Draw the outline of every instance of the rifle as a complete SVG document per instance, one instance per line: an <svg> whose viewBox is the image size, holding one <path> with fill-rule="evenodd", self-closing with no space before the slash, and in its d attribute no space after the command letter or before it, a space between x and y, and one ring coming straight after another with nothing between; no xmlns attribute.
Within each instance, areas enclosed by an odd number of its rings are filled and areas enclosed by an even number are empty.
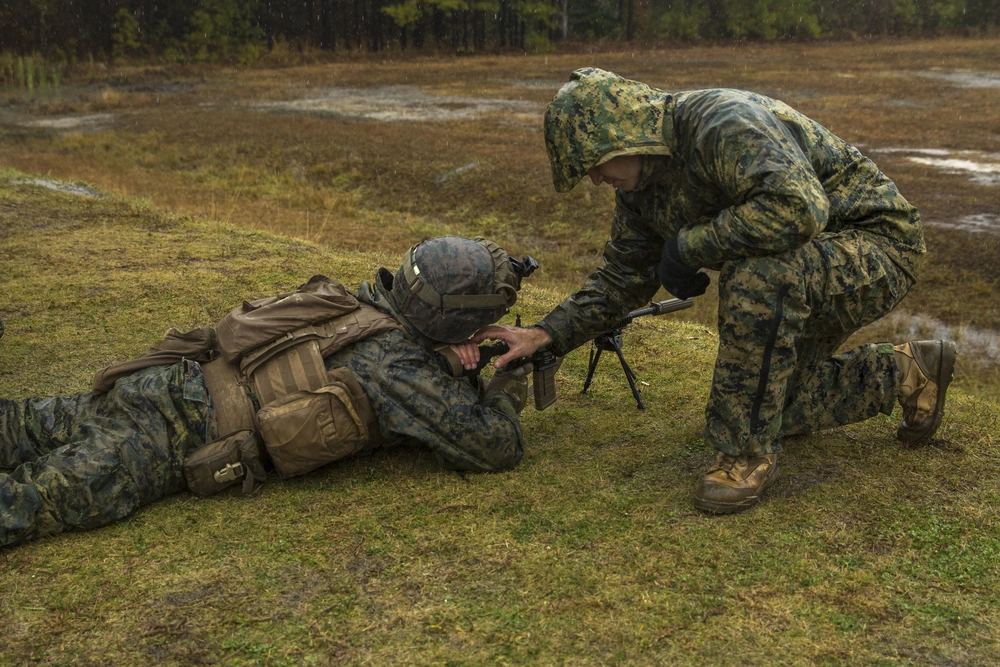
<svg viewBox="0 0 1000 667"><path fill-rule="evenodd" d="M543 347L529 357L520 358L508 363L507 370L513 370L529 362L533 364L532 379L535 407L540 412L556 401L555 374L562 360ZM448 345L443 345L436 348L442 370L454 377L476 377L496 357L509 352L509 346L504 340L494 343L480 346L480 361L475 369L466 371L460 366L457 356L450 350ZM508 257L511 267L518 277L518 287L522 278L530 276L539 266L538 262L530 256L526 256L519 260L513 257ZM517 315L515 327L521 325L520 315Z"/></svg>
<svg viewBox="0 0 1000 667"><path fill-rule="evenodd" d="M689 298L685 300L674 298L651 303L648 307L630 312L626 317L612 328L594 339L593 346L590 350L588 372L581 393L585 395L591 385L594 373L603 351L615 351L628 381L639 410L647 409L641 398L641 393L636 384L637 377L625 359L622 350L622 336L625 328L636 318L651 315L661 315L691 307L693 303Z"/></svg>
<svg viewBox="0 0 1000 667"><path fill-rule="evenodd" d="M625 328L636 318L651 315L661 315L692 307L693 301L675 298L651 303L648 307L630 312L626 317L609 330L594 339L594 345L590 352L588 373L581 393L586 394L590 386L602 352L606 350L615 352L622 366L639 410L646 409L641 397L641 393L636 384L637 377L625 359L622 350L622 335ZM508 369L516 368L528 362L533 364L532 384L536 410L544 410L556 400L555 373L560 364L560 359L545 347L540 349L530 356L514 360L508 364ZM461 372L464 377L474 377L496 357L509 352L509 346L504 340L493 343L479 346L480 360L476 369ZM521 325L518 317L517 326Z"/></svg>
<svg viewBox="0 0 1000 667"><path fill-rule="evenodd" d="M538 350L529 357L524 357L511 361L506 366L507 370L515 369L529 362L532 364L532 384L535 408L539 411L544 410L555 402L556 398L555 374L562 361L545 347ZM477 368L463 373L464 377L474 377L479 374L481 370L491 363L492 359L509 351L509 346L506 341L501 341L479 346L480 354L480 360Z"/></svg>

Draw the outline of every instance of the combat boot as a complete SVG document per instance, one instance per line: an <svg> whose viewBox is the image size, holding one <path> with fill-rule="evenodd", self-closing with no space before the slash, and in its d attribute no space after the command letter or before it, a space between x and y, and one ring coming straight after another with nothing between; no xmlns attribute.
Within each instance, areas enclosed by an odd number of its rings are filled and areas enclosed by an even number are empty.
<svg viewBox="0 0 1000 667"><path fill-rule="evenodd" d="M898 374L898 399L903 411L903 422L896 434L898 439L909 444L920 444L930 439L938 429L943 417L946 391L952 379L957 351L955 342L935 340L931 341L912 341L894 347Z"/></svg>
<svg viewBox="0 0 1000 667"><path fill-rule="evenodd" d="M736 457L720 452L717 456L715 463L707 472L692 502L697 509L717 514L741 512L758 504L761 494L778 478L777 454L772 454L750 457L744 456Z"/></svg>

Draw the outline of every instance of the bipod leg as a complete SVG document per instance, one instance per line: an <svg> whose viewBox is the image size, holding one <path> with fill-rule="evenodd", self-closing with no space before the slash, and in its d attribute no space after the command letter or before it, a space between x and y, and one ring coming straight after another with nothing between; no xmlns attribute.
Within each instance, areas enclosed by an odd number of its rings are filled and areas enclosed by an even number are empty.
<svg viewBox="0 0 1000 667"><path fill-rule="evenodd" d="M590 351L588 372L585 381L581 394L586 394L592 382L594 374L602 352L602 348L598 346L595 354L595 349L593 346Z"/></svg>
<svg viewBox="0 0 1000 667"><path fill-rule="evenodd" d="M637 403L638 410L645 410L646 408L641 398L641 393L637 387L636 383L637 377L625 359L620 345L615 341L614 349L622 366L634 397Z"/></svg>

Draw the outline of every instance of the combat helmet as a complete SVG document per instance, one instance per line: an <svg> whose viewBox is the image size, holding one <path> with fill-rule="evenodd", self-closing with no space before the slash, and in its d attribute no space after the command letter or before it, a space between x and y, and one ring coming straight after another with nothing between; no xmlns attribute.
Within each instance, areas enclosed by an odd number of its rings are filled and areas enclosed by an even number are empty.
<svg viewBox="0 0 1000 667"><path fill-rule="evenodd" d="M480 328L497 321L515 304L522 275L529 274L531 269L524 270L524 263L537 264L529 257L522 262L509 257L497 244L479 237L470 239L454 236L447 236L424 241L410 248L404 255L399 269L393 279L390 294L399 312L422 334L433 340L445 343L457 343L465 340Z"/></svg>

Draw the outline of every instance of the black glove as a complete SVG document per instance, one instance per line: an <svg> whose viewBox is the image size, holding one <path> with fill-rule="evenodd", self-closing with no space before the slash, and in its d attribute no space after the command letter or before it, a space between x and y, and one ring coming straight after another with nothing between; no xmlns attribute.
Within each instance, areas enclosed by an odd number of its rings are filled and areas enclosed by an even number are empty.
<svg viewBox="0 0 1000 667"><path fill-rule="evenodd" d="M672 295L681 299L687 299L704 294L710 282L709 276L695 268L690 267L681 258L679 250L677 236L666 240L664 244L658 269L658 276L663 287Z"/></svg>

